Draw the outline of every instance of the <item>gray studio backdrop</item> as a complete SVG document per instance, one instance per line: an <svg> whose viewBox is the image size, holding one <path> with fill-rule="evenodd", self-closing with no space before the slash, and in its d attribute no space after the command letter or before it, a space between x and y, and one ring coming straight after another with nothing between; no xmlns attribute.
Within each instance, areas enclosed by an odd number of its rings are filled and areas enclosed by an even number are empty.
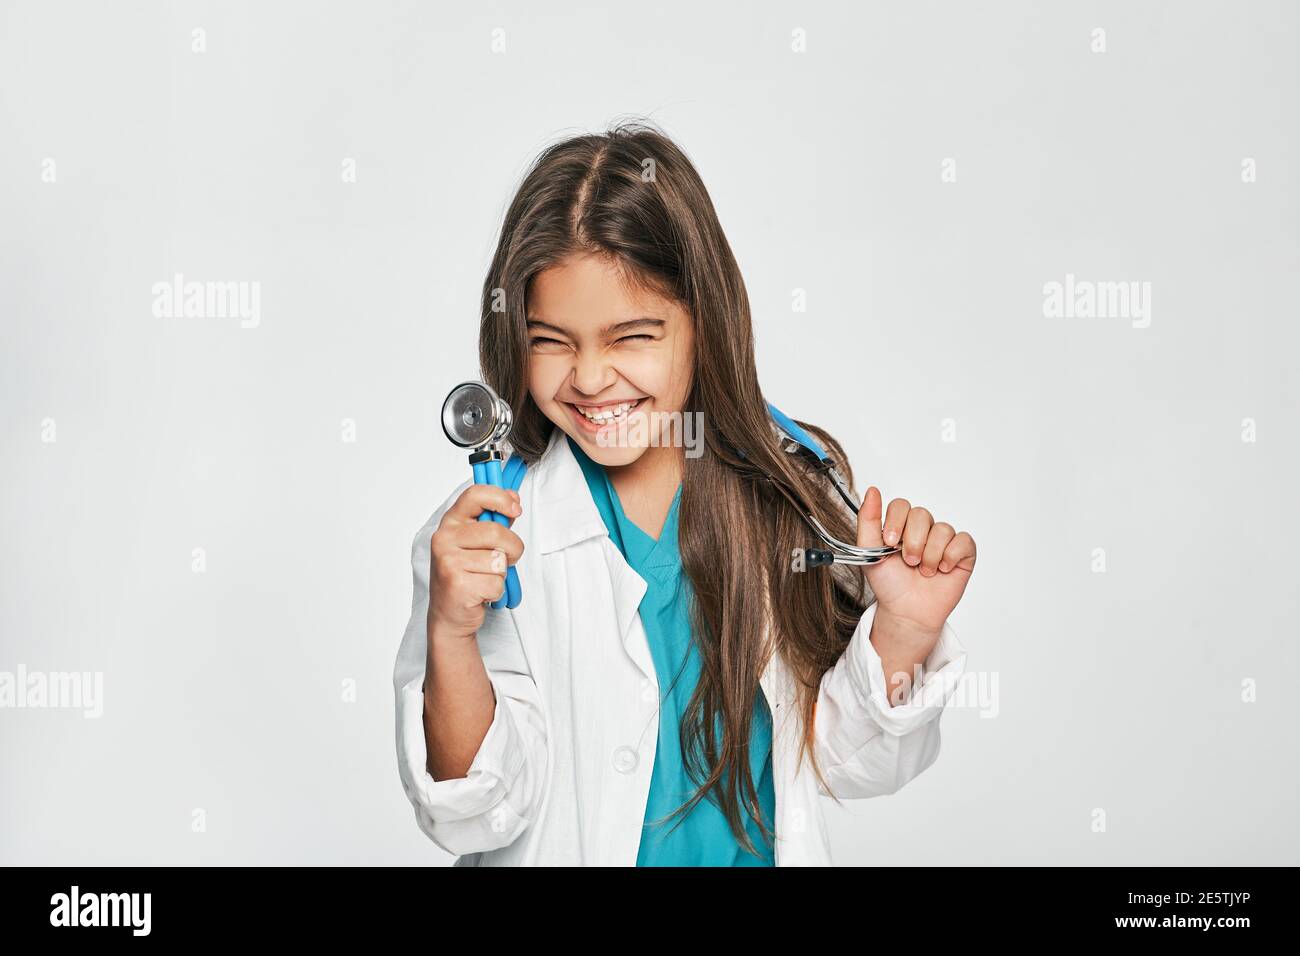
<svg viewBox="0 0 1300 956"><path fill-rule="evenodd" d="M547 143L633 113L657 120L699 164L749 285L765 392L787 412L825 425L848 447L859 481L925 506L978 539L980 566L952 622L970 654L936 765L895 796L827 807L840 864L1297 864L1295 405L1291 371L1298 342L1300 12L1290 3L559 4L5 2L0 5L0 393L0 677L12 690L0 712L0 861L7 863L448 863L418 829L395 771L391 666L410 609L410 538L467 470L434 417L449 384L474 376L478 295L506 202L529 160ZM189 314L183 285L232 282L212 314Z"/></svg>

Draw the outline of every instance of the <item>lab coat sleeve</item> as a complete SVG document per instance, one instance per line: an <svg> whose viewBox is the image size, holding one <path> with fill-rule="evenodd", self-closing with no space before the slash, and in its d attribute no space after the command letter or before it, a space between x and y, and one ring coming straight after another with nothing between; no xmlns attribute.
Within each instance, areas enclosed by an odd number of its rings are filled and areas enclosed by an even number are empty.
<svg viewBox="0 0 1300 956"><path fill-rule="evenodd" d="M882 661L869 640L878 603L873 602L864 613L843 657L822 677L813 726L818 758L831 790L818 786L822 793L844 799L864 798L894 793L936 761L940 747L940 716L965 668L966 651L946 622L939 640L922 666L919 679L911 686L902 701L891 706Z"/></svg>
<svg viewBox="0 0 1300 956"><path fill-rule="evenodd" d="M510 610L488 609L476 639L495 697L492 721L465 777L437 781L427 772L423 721L430 569L430 539L449 506L471 482L462 484L417 534L411 548L414 588L411 616L399 650L394 673L397 745L400 778L421 830L441 849L458 856L492 850L511 844L533 820L541 801L546 758L545 726L537 688L529 670Z"/></svg>

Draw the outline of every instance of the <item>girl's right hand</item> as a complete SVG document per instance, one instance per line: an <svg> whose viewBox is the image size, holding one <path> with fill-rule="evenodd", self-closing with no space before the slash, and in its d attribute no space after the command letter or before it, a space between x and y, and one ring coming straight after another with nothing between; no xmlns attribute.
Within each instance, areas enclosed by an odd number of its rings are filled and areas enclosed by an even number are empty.
<svg viewBox="0 0 1300 956"><path fill-rule="evenodd" d="M487 604L500 598L504 593L507 567L518 562L525 548L520 537L507 527L494 521L479 521L478 516L485 511L496 511L512 521L522 513L519 493L489 485L476 484L468 487L447 511L432 536L428 620L428 636L431 644L435 635L468 638L474 637L482 624Z"/></svg>

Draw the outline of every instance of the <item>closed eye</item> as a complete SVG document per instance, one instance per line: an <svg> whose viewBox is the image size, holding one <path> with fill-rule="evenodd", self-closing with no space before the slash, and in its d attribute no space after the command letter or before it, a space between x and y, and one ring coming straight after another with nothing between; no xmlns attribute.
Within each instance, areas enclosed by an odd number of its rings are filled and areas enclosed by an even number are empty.
<svg viewBox="0 0 1300 956"><path fill-rule="evenodd" d="M563 345L564 343L554 338L542 336L535 336L530 339L530 346L543 345ZM646 334L637 334L621 337L617 342L652 342L657 340L653 336Z"/></svg>

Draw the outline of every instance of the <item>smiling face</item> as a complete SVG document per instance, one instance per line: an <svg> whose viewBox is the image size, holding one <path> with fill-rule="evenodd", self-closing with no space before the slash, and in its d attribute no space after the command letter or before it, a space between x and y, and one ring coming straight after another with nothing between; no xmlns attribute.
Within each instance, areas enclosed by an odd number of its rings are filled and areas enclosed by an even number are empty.
<svg viewBox="0 0 1300 956"><path fill-rule="evenodd" d="M680 413L690 390L694 345L691 315L678 303L650 291L633 288L613 263L589 256L572 256L534 276L528 293L529 392L543 414L576 441L593 460L608 467L621 467L637 461L656 443L653 437L665 415Z"/></svg>

